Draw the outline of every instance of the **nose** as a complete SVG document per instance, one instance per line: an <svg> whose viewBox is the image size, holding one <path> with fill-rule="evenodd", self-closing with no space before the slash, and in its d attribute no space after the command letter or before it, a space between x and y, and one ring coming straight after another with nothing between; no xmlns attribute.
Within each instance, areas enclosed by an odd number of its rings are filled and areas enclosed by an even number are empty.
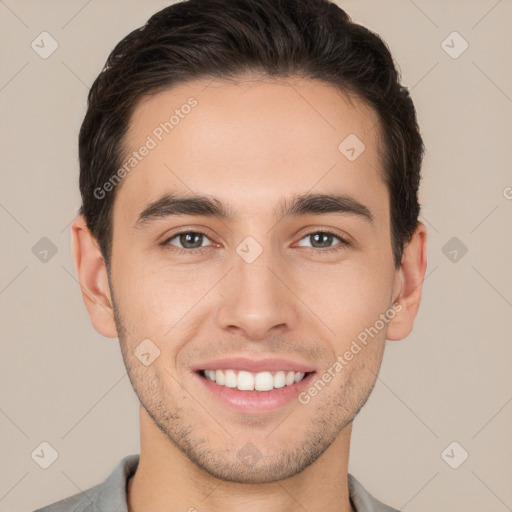
<svg viewBox="0 0 512 512"><path fill-rule="evenodd" d="M264 251L256 261L248 263L238 256L234 258L234 267L222 283L221 298L221 303L217 310L217 321L219 326L252 340L262 340L272 335L284 333L295 328L299 319L298 300L292 291L294 287L292 277L268 256L269 251Z"/></svg>

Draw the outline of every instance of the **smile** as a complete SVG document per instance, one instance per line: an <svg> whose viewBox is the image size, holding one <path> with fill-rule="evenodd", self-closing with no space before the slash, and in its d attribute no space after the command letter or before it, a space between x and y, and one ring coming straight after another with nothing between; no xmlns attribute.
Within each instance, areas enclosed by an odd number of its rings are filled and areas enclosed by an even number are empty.
<svg viewBox="0 0 512 512"><path fill-rule="evenodd" d="M238 414L251 415L259 415L272 412L294 403L300 405L298 398L299 394L306 390L312 383L316 372L297 372L289 370L250 372L243 370L217 369L219 370L198 370L193 373L198 380L202 390L214 401L215 406L221 405Z"/></svg>

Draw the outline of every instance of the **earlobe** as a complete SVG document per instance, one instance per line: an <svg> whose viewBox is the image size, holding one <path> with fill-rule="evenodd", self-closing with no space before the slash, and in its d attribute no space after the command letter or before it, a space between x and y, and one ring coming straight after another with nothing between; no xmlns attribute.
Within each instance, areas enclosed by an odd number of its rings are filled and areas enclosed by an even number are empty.
<svg viewBox="0 0 512 512"><path fill-rule="evenodd" d="M96 240L88 228L84 217L80 215L72 222L72 246L73 258L84 301L94 328L102 335L111 338L119 337L115 323L106 265Z"/></svg>
<svg viewBox="0 0 512 512"><path fill-rule="evenodd" d="M418 225L409 242L404 248L401 266L397 271L396 280L401 280L401 290L398 297L396 298L394 307L396 314L389 323L387 328L386 339L393 340L401 340L408 336L412 330L415 318L418 311L421 299L422 286L425 274L427 262L427 234L425 225L421 221Z"/></svg>

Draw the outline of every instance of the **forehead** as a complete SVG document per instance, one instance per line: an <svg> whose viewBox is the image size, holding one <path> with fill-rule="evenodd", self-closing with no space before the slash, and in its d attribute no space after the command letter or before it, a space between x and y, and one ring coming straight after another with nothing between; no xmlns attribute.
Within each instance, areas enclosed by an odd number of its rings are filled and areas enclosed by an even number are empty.
<svg viewBox="0 0 512 512"><path fill-rule="evenodd" d="M362 201L376 202L375 194L387 196L379 157L378 118L373 110L356 97L347 95L332 85L312 80L293 79L269 80L248 79L234 83L223 80L189 82L141 99L134 110L125 140L126 153L123 163L127 171L117 191L113 214L130 221L150 202L166 192L206 193L227 203L241 215L253 215L256 210L264 215L263 202L276 203L280 198L310 191L349 193ZM387 204L375 205L386 215Z"/></svg>

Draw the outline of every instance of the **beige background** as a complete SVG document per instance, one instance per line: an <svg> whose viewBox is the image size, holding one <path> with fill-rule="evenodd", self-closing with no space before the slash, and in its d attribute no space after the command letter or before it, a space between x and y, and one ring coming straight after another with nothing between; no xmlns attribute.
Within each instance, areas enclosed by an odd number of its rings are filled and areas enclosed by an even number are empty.
<svg viewBox="0 0 512 512"><path fill-rule="evenodd" d="M512 239L511 234L512 190L512 71L510 67L512 0L433 1L419 0L348 0L340 3L352 17L384 37L401 68L404 84L411 87L427 149L421 195L423 217L429 232L428 264L423 300L413 334L402 342L388 342L382 369L373 395L355 421L349 470L379 499L403 511L503 512L512 510L512 343ZM0 224L2 231L0 278L1 344L0 373L0 511L27 512L90 487L106 478L121 457L139 451L137 401L125 372L117 341L101 337L90 325L72 264L69 225L79 208L77 137L85 109L87 91L116 42L169 2L124 0L52 1L0 0L1 67L0 86L1 152ZM42 31L48 31L60 46L48 59L42 59L30 46ZM30 454L45 440L60 454L46 471L36 464ZM441 42L455 30L469 43L469 48L455 60L446 53ZM50 238L58 252L44 264L31 250L42 237ZM455 263L443 253L443 247L454 236L469 250ZM463 448L470 456L458 469L452 469L440 455L453 440L460 444L445 460L459 462ZM454 50L460 49L461 40L448 41Z"/></svg>

